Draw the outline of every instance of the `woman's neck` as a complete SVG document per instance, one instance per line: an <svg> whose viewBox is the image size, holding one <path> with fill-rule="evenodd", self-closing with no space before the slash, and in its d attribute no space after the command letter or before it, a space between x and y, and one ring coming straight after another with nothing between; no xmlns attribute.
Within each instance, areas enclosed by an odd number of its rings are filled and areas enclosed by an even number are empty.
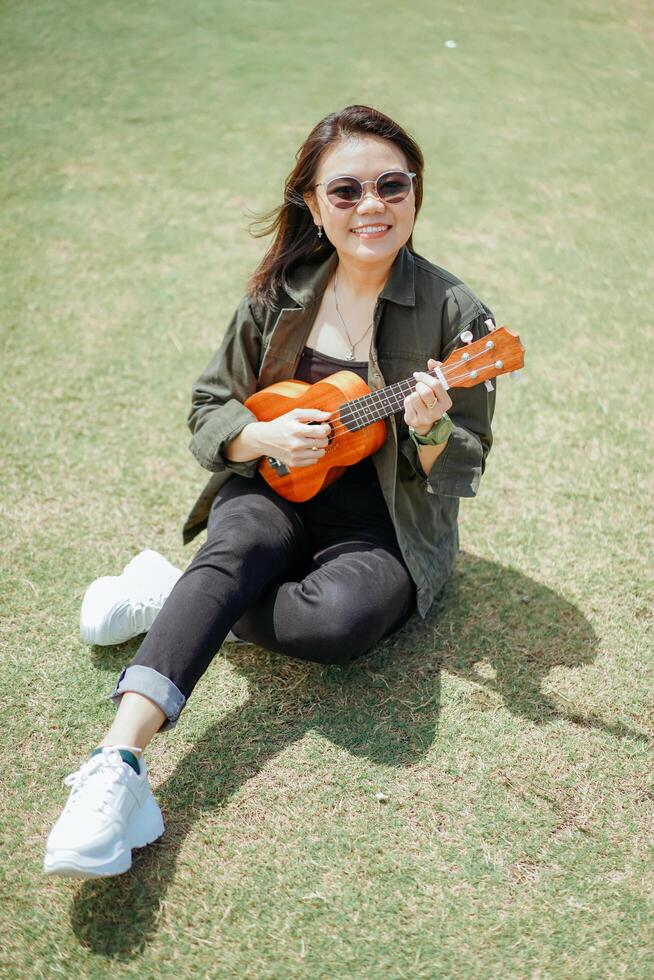
<svg viewBox="0 0 654 980"><path fill-rule="evenodd" d="M339 255L339 260L335 272L338 279L339 292L345 293L360 300L366 298L373 300L379 295L386 282L395 257L386 258L381 262L373 266L369 263L360 263L350 257L343 257Z"/></svg>

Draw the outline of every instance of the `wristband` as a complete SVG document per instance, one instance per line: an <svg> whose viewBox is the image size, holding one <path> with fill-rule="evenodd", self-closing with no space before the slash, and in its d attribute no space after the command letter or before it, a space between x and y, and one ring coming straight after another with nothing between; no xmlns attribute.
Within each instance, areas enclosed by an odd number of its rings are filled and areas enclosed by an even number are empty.
<svg viewBox="0 0 654 980"><path fill-rule="evenodd" d="M409 425L409 434L411 439L418 448L421 446L436 446L444 443L451 433L453 428L453 424L451 419L447 413L444 413L442 417L433 425L429 432L424 435L420 435Z"/></svg>

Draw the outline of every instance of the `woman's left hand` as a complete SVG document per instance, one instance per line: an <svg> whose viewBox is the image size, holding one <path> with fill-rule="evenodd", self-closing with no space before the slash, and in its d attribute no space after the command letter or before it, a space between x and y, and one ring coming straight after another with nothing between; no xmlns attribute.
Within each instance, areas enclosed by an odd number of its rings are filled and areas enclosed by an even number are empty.
<svg viewBox="0 0 654 980"><path fill-rule="evenodd" d="M413 372L417 382L415 391L404 399L404 421L420 435L426 435L433 426L453 404L447 392L439 381L431 375L424 372ZM434 370L441 363L433 359L429 359L427 367L428 371Z"/></svg>

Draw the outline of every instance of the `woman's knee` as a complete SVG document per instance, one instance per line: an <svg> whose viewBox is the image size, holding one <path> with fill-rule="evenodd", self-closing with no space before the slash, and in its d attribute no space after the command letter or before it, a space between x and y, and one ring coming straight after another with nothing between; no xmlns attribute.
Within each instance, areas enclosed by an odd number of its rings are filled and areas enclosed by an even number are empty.
<svg viewBox="0 0 654 980"><path fill-rule="evenodd" d="M346 578L335 575L312 576L299 583L287 584L280 589L275 606L276 634L290 648L291 655L326 664L347 664L367 653L379 642L407 621L415 607L415 588L408 574L401 574L383 588L360 587L356 588Z"/></svg>
<svg viewBox="0 0 654 980"><path fill-rule="evenodd" d="M288 561L303 544L304 534L302 525L298 518L288 506L282 507L266 493L258 491L256 485L249 493L239 485L230 493L232 483L236 483L236 479L227 483L212 505L205 542L197 552L187 571L194 571L197 567L216 566L238 574L244 561L251 568L252 564L285 569Z"/></svg>
<svg viewBox="0 0 654 980"><path fill-rule="evenodd" d="M276 494L265 484L261 481L236 476L227 482L221 489L212 503L208 521L208 540L232 531L241 535L264 540L277 539L286 540L289 535L297 534L302 525L291 504Z"/></svg>
<svg viewBox="0 0 654 980"><path fill-rule="evenodd" d="M282 603L278 592L275 614L276 633L284 652L293 657L324 664L346 665L364 654L382 637L383 625L380 633L380 619L376 610L362 603L354 606L341 595L331 602L328 596L322 595L318 601L308 601L302 590L302 583L291 583L282 588L286 593Z"/></svg>

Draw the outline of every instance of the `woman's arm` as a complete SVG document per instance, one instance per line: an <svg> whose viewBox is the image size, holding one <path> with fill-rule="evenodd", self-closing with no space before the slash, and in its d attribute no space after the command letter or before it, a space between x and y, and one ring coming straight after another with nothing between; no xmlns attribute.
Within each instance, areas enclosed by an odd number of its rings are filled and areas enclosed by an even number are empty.
<svg viewBox="0 0 654 980"><path fill-rule="evenodd" d="M472 497L476 494L492 442L491 422L495 404L495 391L488 391L483 383L471 388L450 388L447 393L453 403L448 413L453 423L453 429L447 441L437 448L440 452L429 456L419 450L407 434L401 441L400 450L408 460L414 472L424 481L426 491L438 495L458 497ZM449 289L442 315L442 344L439 357L443 362L461 344L459 338L463 330L470 330L475 340L488 334L487 319L493 319L493 313L472 294L464 284L456 284Z"/></svg>
<svg viewBox="0 0 654 980"><path fill-rule="evenodd" d="M447 445L447 439L438 446L428 446L426 445L417 447L419 461L425 476L429 476L429 474L436 461L445 449Z"/></svg>
<svg viewBox="0 0 654 980"><path fill-rule="evenodd" d="M418 436L426 436L434 426L452 406L452 399L439 381L426 372L414 372L417 381L415 391L406 397L404 404L404 421ZM434 464L447 445L447 438L442 443L435 445L417 445L416 448L419 462L424 474L428 476ZM438 367L440 362L429 358L427 366L428 373Z"/></svg>
<svg viewBox="0 0 654 980"><path fill-rule="evenodd" d="M197 461L206 469L217 472L229 467L241 472L253 474L257 466L233 465L225 454L225 447L250 423L258 420L243 404L248 397L256 391L258 370L261 353L262 329L257 321L248 296L243 296L227 329L221 346L193 386L191 408L187 422L192 433L190 448Z"/></svg>

